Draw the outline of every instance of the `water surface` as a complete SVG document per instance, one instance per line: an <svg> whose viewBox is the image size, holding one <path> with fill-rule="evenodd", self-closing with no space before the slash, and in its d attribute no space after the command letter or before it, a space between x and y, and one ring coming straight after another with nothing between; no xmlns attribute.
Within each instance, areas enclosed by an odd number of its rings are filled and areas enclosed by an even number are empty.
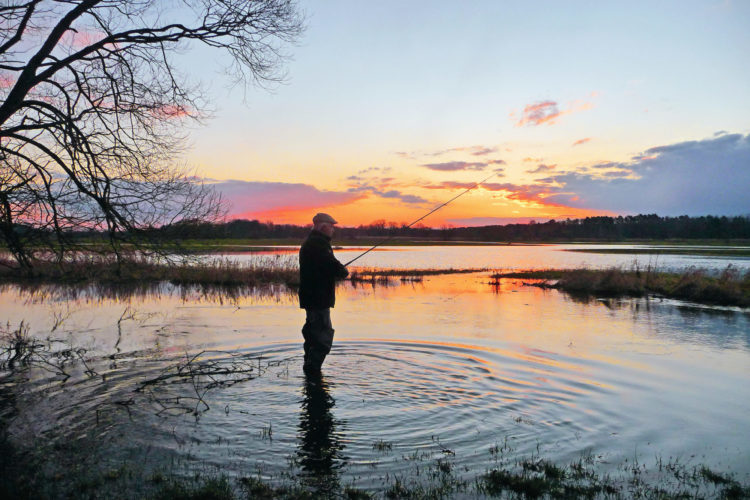
<svg viewBox="0 0 750 500"><path fill-rule="evenodd" d="M742 272L750 270L750 257L730 257L714 256L653 254L653 246L624 244L555 244L513 245L442 246L381 246L355 262L356 266L381 268L406 269L480 268L514 270L527 269L568 269L582 267L601 268L615 266L630 268L634 266L663 270L681 270L691 266L716 271L725 269L730 264ZM296 254L298 247L280 247L275 251L235 253L229 254L227 258L242 261L255 259L258 254ZM347 263L368 248L356 247L336 247L336 253L340 261ZM586 249L602 250L606 249L629 250L636 253L623 254L582 253ZM719 247L681 246L680 249L737 248L743 247Z"/></svg>
<svg viewBox="0 0 750 500"><path fill-rule="evenodd" d="M564 464L592 451L605 471L635 457L644 462L659 457L709 465L746 481L750 476L750 383L750 315L743 311L700 307L674 301L643 299L577 301L562 293L525 286L517 279L491 284L487 273L426 277L422 283L391 281L390 285L341 285L332 317L337 334L321 380L311 384L301 375L301 327L305 317L293 293L277 286L231 299L199 288L188 290L168 285L140 294L63 293L51 286L33 292L9 286L0 293L0 310L12 328L24 320L42 347L33 368L2 371L2 424L13 442L21 448L40 441L63 450L68 461L85 460L69 454L78 442L92 466L103 467L125 460L155 469L166 465L179 471L209 470L279 479L287 473L312 480L377 488L388 475L403 473L424 457L448 457L467 477L486 470L491 446L506 444L519 454L540 453ZM462 259L480 267L483 248L462 247ZM409 254L401 248L376 257ZM50 467L68 467L64 457Z"/></svg>

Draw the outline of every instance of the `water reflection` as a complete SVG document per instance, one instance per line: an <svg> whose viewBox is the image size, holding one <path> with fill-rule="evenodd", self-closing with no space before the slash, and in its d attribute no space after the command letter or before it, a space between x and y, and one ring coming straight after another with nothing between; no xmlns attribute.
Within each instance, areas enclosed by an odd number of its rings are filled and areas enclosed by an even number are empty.
<svg viewBox="0 0 750 500"><path fill-rule="evenodd" d="M17 295L23 299L27 305L37 304L74 302L81 303L122 302L151 300L156 301L176 298L184 302L205 302L223 304L236 304L244 302L290 303L296 301L296 291L283 284L272 283L249 286L239 285L187 284L177 284L166 281L157 282L123 283L91 282L57 284L51 283L34 283L0 284L0 296Z"/></svg>
<svg viewBox="0 0 750 500"><path fill-rule="evenodd" d="M286 458L291 457L299 477L321 496L354 480L377 486L378 475L402 473L401 451L431 450L437 433L465 467L477 471L489 446L508 437L519 452L533 451L538 444L553 446L553 455L567 460L588 446L615 459L638 448L665 454L703 452L710 463L730 463L743 473L750 463L746 449L738 449L748 434L750 313L707 309L661 299L590 299L586 304L558 291L525 286L520 279L489 282L488 272L468 275L425 276L418 284L393 278L384 286L367 282L342 284L334 318L342 333L334 346L324 380L301 380L300 312L295 296L287 292L212 300L210 294L166 284L144 295L117 292L98 299L96 290L65 296L62 287L23 288L8 285L0 291L0 315L13 331L25 320L30 325L24 366L7 340L0 339L0 439L5 426L16 444L45 441L51 447L74 441L73 437L92 434L92 446L84 448L103 456L126 456L158 465L174 458L197 461L183 465L190 472L207 462L242 475L260 466L269 477L288 473ZM373 452L373 442L393 442L393 453Z"/></svg>
<svg viewBox="0 0 750 500"><path fill-rule="evenodd" d="M731 264L743 272L750 269L750 259L741 256L732 258L709 256L660 254L656 263L652 251L644 248L642 253L580 253L581 250L612 248L620 251L625 250L635 251L643 247L635 245L545 244L525 245L521 244L503 245L463 246L389 246L379 247L377 252L371 252L356 264L374 268L395 269L466 268L468 263L473 267L508 270L558 268L571 269L583 267L597 268L612 267L629 267L638 262L643 267L650 264L657 265L660 270L681 269L694 266L719 272ZM362 251L359 247L336 247L334 251L342 261L348 261ZM252 262L258 258L255 252L225 254L226 257L239 262ZM287 252L282 249L266 253L270 255Z"/></svg>
<svg viewBox="0 0 750 500"><path fill-rule="evenodd" d="M342 436L345 423L335 418L332 412L336 402L329 393L329 383L322 374L313 374L305 376L303 387L303 398L301 402L299 429L299 444L297 455L303 481L310 486L319 496L328 496L339 489L339 474L346 461L343 451L345 447Z"/></svg>

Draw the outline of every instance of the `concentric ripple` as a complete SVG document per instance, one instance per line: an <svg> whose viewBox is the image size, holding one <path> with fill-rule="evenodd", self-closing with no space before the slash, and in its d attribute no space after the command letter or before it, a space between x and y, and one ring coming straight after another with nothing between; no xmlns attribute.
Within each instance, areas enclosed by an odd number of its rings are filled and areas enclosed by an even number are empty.
<svg viewBox="0 0 750 500"><path fill-rule="evenodd" d="M211 465L227 473L245 474L260 471L270 479L292 467L301 473L315 476L348 473L361 478L399 472L404 466L404 457L417 452L429 457L446 456L469 468L486 462L489 447L510 437L516 450L532 450L538 442L568 442L585 431L601 430L608 419L606 405L596 402L609 391L607 381L592 382L589 378L596 364L547 352L497 349L465 344L410 341L367 340L338 342L327 360L321 380L303 378L299 343L282 343L228 351L208 351L164 357L164 353L139 352L89 362L89 374L79 368L66 380L55 374L38 377L28 390L17 395L16 434L46 435L51 442L80 441L108 460L127 459L159 467L166 460L189 469Z"/></svg>

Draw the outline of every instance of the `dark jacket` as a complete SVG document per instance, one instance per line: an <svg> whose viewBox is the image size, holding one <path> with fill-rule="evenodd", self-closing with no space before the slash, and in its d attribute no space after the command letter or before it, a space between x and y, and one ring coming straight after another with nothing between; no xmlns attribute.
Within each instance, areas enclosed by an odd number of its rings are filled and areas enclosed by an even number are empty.
<svg viewBox="0 0 750 500"><path fill-rule="evenodd" d="M309 309L321 309L334 307L335 301L335 280L346 278L349 274L345 266L335 258L330 244L331 238L316 230L312 231L302 245L299 252L300 272L300 285L299 292L300 308Z"/></svg>

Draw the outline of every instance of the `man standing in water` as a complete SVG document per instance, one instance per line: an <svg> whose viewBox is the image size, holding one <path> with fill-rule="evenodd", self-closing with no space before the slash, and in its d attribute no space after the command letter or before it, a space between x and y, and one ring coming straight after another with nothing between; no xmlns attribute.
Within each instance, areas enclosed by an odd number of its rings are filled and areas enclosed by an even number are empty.
<svg viewBox="0 0 750 500"><path fill-rule="evenodd" d="M319 213L313 217L314 227L302 245L299 252L300 272L300 284L299 293L300 307L306 310L306 321L302 329L304 340L304 362L303 369L309 374L319 373L324 360L331 348L334 334L330 317L330 309L335 305L335 280L346 278L349 273L345 266L335 258L330 244L336 222L329 214Z"/></svg>

